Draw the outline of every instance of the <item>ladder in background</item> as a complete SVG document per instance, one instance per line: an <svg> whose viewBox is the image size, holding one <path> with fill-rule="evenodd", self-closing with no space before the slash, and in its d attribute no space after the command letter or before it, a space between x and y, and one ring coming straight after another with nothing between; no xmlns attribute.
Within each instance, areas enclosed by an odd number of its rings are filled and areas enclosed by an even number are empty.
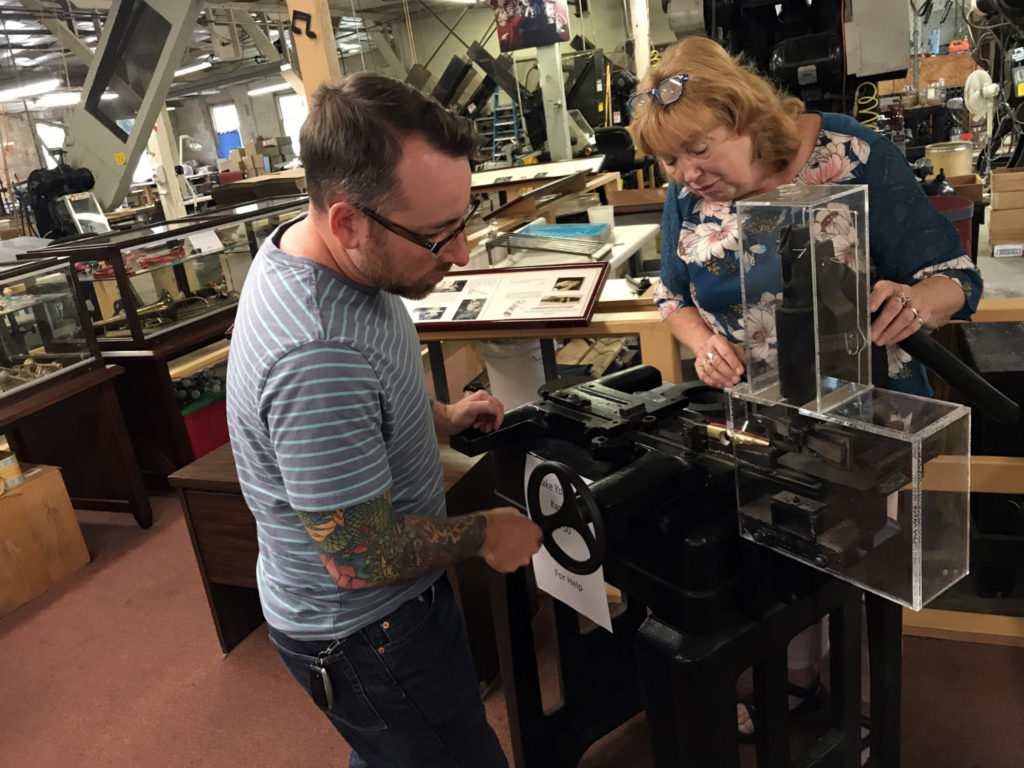
<svg viewBox="0 0 1024 768"><path fill-rule="evenodd" d="M492 160L499 160L503 157L502 149L510 139L519 142L519 125L517 112L514 103L507 106L499 106L499 99L500 90L496 88L494 92L492 112Z"/></svg>

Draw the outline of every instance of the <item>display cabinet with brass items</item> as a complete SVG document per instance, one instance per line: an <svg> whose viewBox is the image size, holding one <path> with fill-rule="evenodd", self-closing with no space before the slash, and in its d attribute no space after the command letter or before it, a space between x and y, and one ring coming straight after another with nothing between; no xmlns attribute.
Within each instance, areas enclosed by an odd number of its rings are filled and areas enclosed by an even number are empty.
<svg viewBox="0 0 1024 768"><path fill-rule="evenodd" d="M194 460L203 451L190 428L193 422L179 398L175 381L201 372L191 362L197 355L205 367L221 365L227 356L226 331L234 320L239 295L256 251L268 235L280 224L307 210L307 198L291 198L260 201L186 218L55 245L27 257L58 253L69 261L86 305L90 327L104 359L116 362L126 370L117 383L118 397L147 486L166 487L166 476ZM225 434L223 414L216 418L218 435ZM216 354L206 354L211 344Z"/></svg>
<svg viewBox="0 0 1024 768"><path fill-rule="evenodd" d="M151 525L152 515L137 463L115 393L114 382L123 369L104 364L71 265L65 260L51 258L30 261L0 270L0 431L8 438L12 455L25 462L62 466L65 483L74 507L130 513L143 528Z"/></svg>

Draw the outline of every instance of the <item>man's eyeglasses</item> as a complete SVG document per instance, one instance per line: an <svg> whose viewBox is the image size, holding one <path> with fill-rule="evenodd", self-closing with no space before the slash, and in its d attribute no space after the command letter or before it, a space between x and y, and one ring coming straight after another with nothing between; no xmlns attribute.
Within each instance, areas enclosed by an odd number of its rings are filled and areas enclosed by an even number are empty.
<svg viewBox="0 0 1024 768"><path fill-rule="evenodd" d="M627 102L627 106L630 116L634 117L655 98L663 106L668 106L676 102L683 96L686 82L691 78L687 73L672 76L661 81L653 88L647 91L639 92L631 96Z"/></svg>
<svg viewBox="0 0 1024 768"><path fill-rule="evenodd" d="M370 209L360 205L354 206L371 219L387 230L410 242L427 249L435 259L439 258L440 252L446 245L460 235L464 230L469 220L479 207L481 200L474 196L468 209L462 218L457 228L439 241L431 241L423 236L387 219Z"/></svg>

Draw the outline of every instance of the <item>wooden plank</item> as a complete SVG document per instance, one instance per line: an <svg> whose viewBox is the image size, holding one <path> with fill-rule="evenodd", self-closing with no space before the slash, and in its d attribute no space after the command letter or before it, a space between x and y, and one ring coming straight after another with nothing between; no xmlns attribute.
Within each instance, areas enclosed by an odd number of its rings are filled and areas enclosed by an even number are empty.
<svg viewBox="0 0 1024 768"><path fill-rule="evenodd" d="M1009 616L926 609L916 612L909 609L903 609L903 633L907 635L965 642L1020 647L1024 647L1024 617Z"/></svg>
<svg viewBox="0 0 1024 768"><path fill-rule="evenodd" d="M972 322L999 322L1024 321L1024 298L1020 297L1010 298L982 298L979 302L978 310L973 314Z"/></svg>
<svg viewBox="0 0 1024 768"><path fill-rule="evenodd" d="M194 375L204 370L227 360L231 342L227 339L222 339L176 359L168 366L171 380L176 380Z"/></svg>
<svg viewBox="0 0 1024 768"><path fill-rule="evenodd" d="M920 75L918 87L920 91L924 91L931 80L943 79L947 88L963 86L969 74L978 68L972 57L968 54L955 54L949 55L924 57L921 61ZM901 93L906 85L914 86L912 70L908 72L908 77L896 80L879 81L878 90L880 95L889 95Z"/></svg>
<svg viewBox="0 0 1024 768"><path fill-rule="evenodd" d="M977 492L1012 494L1024 494L1024 458L1018 457L983 456L970 456L970 491ZM963 476L963 458L954 456L939 456L926 463L922 480L923 487L928 490L945 491L957 491L963 489L959 483Z"/></svg>

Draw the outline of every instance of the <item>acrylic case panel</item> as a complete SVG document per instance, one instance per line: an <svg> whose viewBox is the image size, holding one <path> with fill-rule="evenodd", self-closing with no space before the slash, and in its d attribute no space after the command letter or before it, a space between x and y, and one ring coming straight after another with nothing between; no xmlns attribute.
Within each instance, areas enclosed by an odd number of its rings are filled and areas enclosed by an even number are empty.
<svg viewBox="0 0 1024 768"><path fill-rule="evenodd" d="M43 264L25 264L0 271L0 400L75 370L100 365L96 342L89 329L68 262L49 260Z"/></svg>
<svg viewBox="0 0 1024 768"><path fill-rule="evenodd" d="M737 203L737 222L739 231L744 345L747 362L747 379L735 389L763 399L788 403L819 412L839 405L871 384L870 322L867 304L870 287L866 186L859 185L791 185Z"/></svg>
<svg viewBox="0 0 1024 768"><path fill-rule="evenodd" d="M828 412L812 413L788 404L728 395L728 425L737 462L737 496L742 535L790 557L917 610L967 574L969 549L970 411L966 406L869 387Z"/></svg>

